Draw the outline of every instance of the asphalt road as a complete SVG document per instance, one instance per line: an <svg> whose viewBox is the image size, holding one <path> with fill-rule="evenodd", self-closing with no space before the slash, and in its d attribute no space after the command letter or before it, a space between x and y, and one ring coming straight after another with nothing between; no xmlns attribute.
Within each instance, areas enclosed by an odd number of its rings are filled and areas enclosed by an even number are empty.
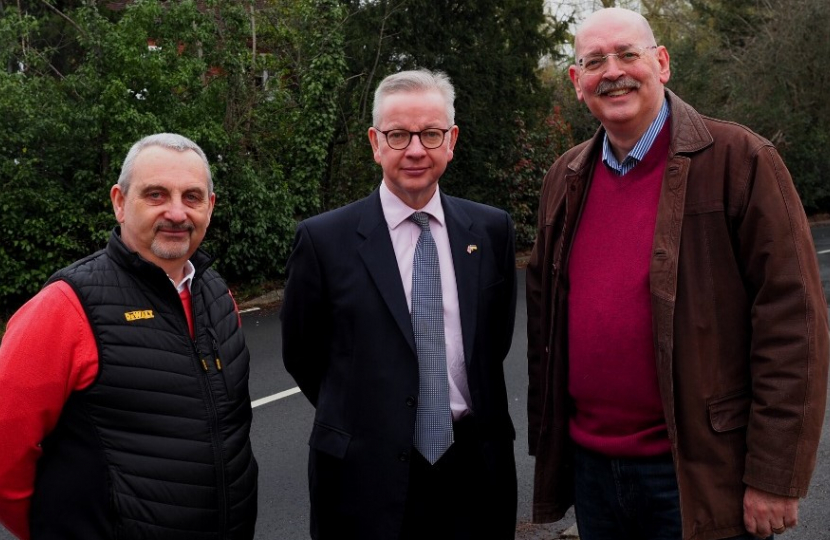
<svg viewBox="0 0 830 540"><path fill-rule="evenodd" d="M308 498L306 486L307 440L313 418L313 409L301 394L296 394L255 408L252 439L260 467L260 515L257 530L256 540L297 540L308 538ZM526 317L524 295L524 271L520 271L518 303L513 345L504 367L510 400L511 414L517 431L516 450L519 492L519 502L517 540L554 540L575 523L572 511L557 524L530 525L533 460L528 454L525 400L527 384L526 361ZM258 311L243 315L243 323L253 359L251 387L252 400L294 387L291 378L285 372L279 359L280 341L277 312ZM800 504L800 526L779 537L788 540L830 540L830 443L830 410L825 414L825 424L810 493ZM830 302L830 224L812 228L826 294Z"/></svg>
<svg viewBox="0 0 830 540"><path fill-rule="evenodd" d="M252 438L257 458L260 464L260 515L257 527L257 540L285 539L290 540L308 538L308 498L306 485L307 441L313 418L313 410L302 394L294 394L255 408ZM517 429L516 455L519 474L519 539L526 540L541 538L552 539L574 522L572 518L553 525L529 526L533 463L527 452L527 433L525 399L527 383L526 364L526 319L523 294L524 286L524 272L520 271L519 300L513 346L505 364L505 371L511 403L511 414ZM243 315L243 324L253 360L251 383L252 400L293 388L293 382L283 369L279 355L280 341L277 312L259 311Z"/></svg>
<svg viewBox="0 0 830 540"><path fill-rule="evenodd" d="M307 443L314 412L302 394L292 392L296 385L283 368L280 355L281 343L278 315L275 310L262 309L243 314L243 325L252 355L250 390L254 402L253 445L260 467L259 517L256 540L300 540L308 538ZM517 540L553 540L574 523L572 514L557 524L539 526L529 524L533 461L527 454L525 398L527 384L525 327L524 272L520 270L519 297L513 347L505 363L505 374L511 399L511 413L517 429L516 451L519 480L519 523ZM830 412L825 417L824 431L809 496L801 502L799 526L779 538L786 540L830 540L830 452ZM813 228L826 296L830 297L830 225ZM0 540L11 540L11 535L0 529ZM256 401L264 398L273 399L264 403Z"/></svg>

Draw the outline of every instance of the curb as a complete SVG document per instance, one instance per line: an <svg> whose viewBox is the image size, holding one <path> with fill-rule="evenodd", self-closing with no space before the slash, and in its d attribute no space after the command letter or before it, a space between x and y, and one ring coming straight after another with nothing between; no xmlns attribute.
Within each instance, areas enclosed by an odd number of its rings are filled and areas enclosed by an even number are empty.
<svg viewBox="0 0 830 540"><path fill-rule="evenodd" d="M282 304L284 293L283 289L276 289L261 296L240 302L238 305L240 311L275 308Z"/></svg>
<svg viewBox="0 0 830 540"><path fill-rule="evenodd" d="M239 303L239 310L267 309L279 307L283 299L283 289L277 289L261 296L244 301ZM524 250L516 253L516 264L517 268L521 269L526 267L530 258L530 250ZM809 223L810 227L826 227L830 226L830 219L826 220L814 221ZM830 285L826 285L826 297L830 303ZM574 537L562 536L563 539L578 538Z"/></svg>

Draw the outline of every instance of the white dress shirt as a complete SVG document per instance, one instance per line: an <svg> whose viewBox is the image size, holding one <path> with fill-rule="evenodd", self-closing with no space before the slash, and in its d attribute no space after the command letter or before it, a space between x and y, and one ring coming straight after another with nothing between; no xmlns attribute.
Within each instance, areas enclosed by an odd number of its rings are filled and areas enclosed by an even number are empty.
<svg viewBox="0 0 830 540"><path fill-rule="evenodd" d="M186 290L190 291L192 281L195 276L195 268L191 262L188 259L185 263L184 276L182 280L177 284L173 279L168 277L176 289L178 293L182 293L185 289Z"/></svg>

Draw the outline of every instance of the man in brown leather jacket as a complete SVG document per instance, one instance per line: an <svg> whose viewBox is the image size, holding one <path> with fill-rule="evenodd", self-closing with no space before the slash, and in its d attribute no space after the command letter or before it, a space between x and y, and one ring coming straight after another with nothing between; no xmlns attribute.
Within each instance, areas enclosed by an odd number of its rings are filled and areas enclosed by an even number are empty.
<svg viewBox="0 0 830 540"><path fill-rule="evenodd" d="M705 540L763 537L797 526L798 499L807 493L825 410L828 362L828 313L808 224L788 171L771 143L741 125L703 117L664 87L670 76L669 53L657 44L646 20L633 11L611 8L592 13L578 29L575 41L576 64L569 71L577 96L603 125L594 137L561 155L545 177L539 211L538 234L527 272L529 391L529 452L536 457L533 517L536 522L557 521L574 504L582 540Z"/></svg>

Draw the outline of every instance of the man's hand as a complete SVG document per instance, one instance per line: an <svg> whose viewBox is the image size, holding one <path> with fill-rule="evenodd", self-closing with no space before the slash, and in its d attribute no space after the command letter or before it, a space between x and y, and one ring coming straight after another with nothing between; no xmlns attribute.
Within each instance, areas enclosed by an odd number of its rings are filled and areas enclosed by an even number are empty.
<svg viewBox="0 0 830 540"><path fill-rule="evenodd" d="M787 529L797 525L799 501L797 497L790 497L773 494L747 486L743 501L744 523L747 531L760 538L766 538L772 534L781 534Z"/></svg>

